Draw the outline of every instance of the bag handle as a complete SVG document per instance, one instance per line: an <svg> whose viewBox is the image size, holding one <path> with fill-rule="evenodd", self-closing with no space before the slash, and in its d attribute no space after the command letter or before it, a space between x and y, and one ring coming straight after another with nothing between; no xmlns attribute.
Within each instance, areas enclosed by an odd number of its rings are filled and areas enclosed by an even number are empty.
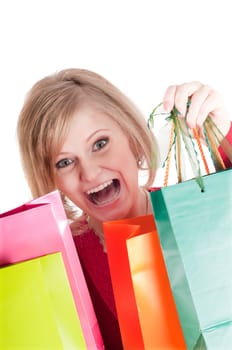
<svg viewBox="0 0 232 350"><path fill-rule="evenodd" d="M217 135L214 130L219 130L216 126L214 122L209 118L207 118L204 124L204 134L207 145L213 162L215 169L216 170L222 170L226 169L224 162L222 158L218 149L220 142ZM224 139L224 136L221 138Z"/></svg>
<svg viewBox="0 0 232 350"><path fill-rule="evenodd" d="M203 150L202 143L201 143L199 134L197 128L194 128L193 131L194 136L196 140L198 147L205 170L208 175L210 173L207 161Z"/></svg>
<svg viewBox="0 0 232 350"><path fill-rule="evenodd" d="M195 178L202 191L204 191L204 185L200 167L199 155L195 148L195 145L191 134L185 119L179 117L179 113L175 106L165 119L172 123L167 156L164 162L165 166L164 187L168 186L168 178L169 178L172 150L175 146L175 157L178 182L183 182L182 172L183 170L181 155L183 151L182 143L184 143ZM225 165L218 149L219 144L226 139L209 116L208 116L203 126L203 130L207 146L216 171L222 169L226 169ZM197 145L206 174L210 173L209 167L206 158L200 138L198 130L194 127L193 131L193 135L196 140ZM158 114L163 115L166 113L157 113L157 109L162 105L162 103L155 107L149 117L148 126L150 128L154 126L154 116ZM230 154L232 160L232 146L229 144ZM189 99L187 108L191 102Z"/></svg>
<svg viewBox="0 0 232 350"><path fill-rule="evenodd" d="M165 188L168 184L168 180L170 172L171 156L172 146L174 142L174 123L172 123L172 126L170 134L169 146L168 148L169 150L168 155L166 161L166 165L164 179L164 186Z"/></svg>
<svg viewBox="0 0 232 350"><path fill-rule="evenodd" d="M176 148L176 161L177 175L178 183L182 182L181 169L182 164L181 159L181 143L180 136L181 132L178 132L177 136L175 141L175 131L176 133L174 121L172 124L170 135L169 144L168 150L169 149L167 157L165 161L165 169L164 182L163 184L165 188L168 184L168 180L170 172L170 169L172 154L173 145L175 144ZM193 134L196 140L199 152L207 175L210 173L209 168L203 148L201 143L199 134L196 128L194 129L193 130ZM202 190L203 190L203 186L200 186ZM200 171L200 167L199 170L197 171Z"/></svg>

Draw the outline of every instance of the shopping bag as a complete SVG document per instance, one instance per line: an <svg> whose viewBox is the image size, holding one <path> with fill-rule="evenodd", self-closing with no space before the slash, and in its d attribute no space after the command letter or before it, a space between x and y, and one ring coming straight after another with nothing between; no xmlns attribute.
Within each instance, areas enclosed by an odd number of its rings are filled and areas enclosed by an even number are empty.
<svg viewBox="0 0 232 350"><path fill-rule="evenodd" d="M52 350L65 349L69 350L73 349L87 349L85 343L75 305L61 254L62 253L56 253L1 268L0 270L0 349L32 349L43 350L47 349Z"/></svg>
<svg viewBox="0 0 232 350"><path fill-rule="evenodd" d="M205 191L201 192L194 179L166 187L150 193L156 223L170 281L178 312L188 349L193 349L199 338L203 336L207 349L230 349L232 342L232 282L231 278L232 272L232 220L231 212L232 196L232 170L231 169L204 176Z"/></svg>
<svg viewBox="0 0 232 350"><path fill-rule="evenodd" d="M169 277L180 320L188 349L230 349L232 341L232 284L231 280L232 264L231 250L232 246L232 219L231 215L232 183L232 175L231 170L225 170L225 164L218 150L219 143L226 149L223 145L225 139L218 128L208 116L202 128L206 143L215 168L214 173L210 174L208 163L199 136L198 130L194 129L190 133L185 119L178 117L178 111L174 108L167 118L168 122L172 123L168 153L166 160L166 171L164 179L164 187L150 193L154 216ZM178 184L166 185L170 166L171 153L174 148ZM186 160L188 161L193 174L193 179L185 179ZM207 175L203 175L199 158L201 158ZM193 132L196 142L192 138Z"/></svg>
<svg viewBox="0 0 232 350"><path fill-rule="evenodd" d="M0 265L12 264L55 252L61 252L76 306L86 343L88 349L104 349L102 339L94 310L81 266L76 250L60 196L58 190L24 204L0 215Z"/></svg>
<svg viewBox="0 0 232 350"><path fill-rule="evenodd" d="M108 222L104 223L104 231L106 242L107 252L111 276L117 312L124 350L147 349L186 349L174 301L168 279L153 217L152 215L128 219Z"/></svg>

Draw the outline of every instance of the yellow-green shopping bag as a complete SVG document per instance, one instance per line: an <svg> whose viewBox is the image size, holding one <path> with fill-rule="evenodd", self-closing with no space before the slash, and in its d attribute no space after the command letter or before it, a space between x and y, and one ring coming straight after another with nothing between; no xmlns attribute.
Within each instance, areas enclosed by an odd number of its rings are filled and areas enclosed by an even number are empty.
<svg viewBox="0 0 232 350"><path fill-rule="evenodd" d="M63 349L72 350L87 349L80 324L68 279L66 273L61 253L56 253L0 268L0 349L5 350L10 350L14 349L21 350L56 350Z"/></svg>

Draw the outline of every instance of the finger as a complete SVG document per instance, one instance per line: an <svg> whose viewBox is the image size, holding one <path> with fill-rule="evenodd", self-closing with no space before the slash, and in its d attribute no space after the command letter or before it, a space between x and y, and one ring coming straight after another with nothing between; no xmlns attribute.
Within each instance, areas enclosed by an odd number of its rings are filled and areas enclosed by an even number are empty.
<svg viewBox="0 0 232 350"><path fill-rule="evenodd" d="M201 106L198 112L198 114L196 118L196 125L198 128L202 126L204 122L208 115L215 116L219 110L219 114L220 114L220 110L223 109L223 104L221 96L216 92L214 91L212 91L207 97L204 102Z"/></svg>
<svg viewBox="0 0 232 350"><path fill-rule="evenodd" d="M228 112L225 107L223 99L221 95L215 91L212 91L209 95L205 101L206 102L202 105L197 118L196 124L198 128L201 128L207 116L209 116L214 119L214 123L215 123L222 134L223 135L227 135L231 125L230 117Z"/></svg>
<svg viewBox="0 0 232 350"><path fill-rule="evenodd" d="M202 85L200 82L196 81L192 82L183 84L178 86L176 90L175 99L175 105L177 109L181 114L183 116L187 115L186 114L187 106L188 99L200 89Z"/></svg>
<svg viewBox="0 0 232 350"><path fill-rule="evenodd" d="M207 114L205 115L205 111L207 113L208 109L212 108L213 107L211 104L213 101L210 103L207 102L209 97L212 92L211 88L206 85L203 85L205 86L201 86L192 96L191 99L191 103L189 107L188 113L186 117L186 119L187 123L190 128L195 128L203 120L207 117Z"/></svg>
<svg viewBox="0 0 232 350"><path fill-rule="evenodd" d="M174 85L168 87L164 95L163 101L163 105L164 109L166 112L170 112L173 108L174 107L175 99L176 86Z"/></svg>

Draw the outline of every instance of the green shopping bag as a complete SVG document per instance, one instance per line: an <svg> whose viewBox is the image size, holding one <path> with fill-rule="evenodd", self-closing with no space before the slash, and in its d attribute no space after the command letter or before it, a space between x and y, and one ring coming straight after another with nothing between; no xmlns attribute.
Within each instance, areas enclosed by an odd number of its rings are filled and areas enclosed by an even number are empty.
<svg viewBox="0 0 232 350"><path fill-rule="evenodd" d="M203 335L207 349L223 350L231 349L232 343L232 222L232 170L226 170L209 175L204 176L205 191L201 192L194 179L174 185L165 187L150 194L156 223L169 278L188 349L193 349Z"/></svg>
<svg viewBox="0 0 232 350"><path fill-rule="evenodd" d="M173 148L175 152L174 156L179 183L161 188L150 192L150 196L155 220L173 294L185 339L188 349L228 350L232 348L232 214L232 170L223 170L202 176L198 155L201 154L203 161L207 163L198 140L198 151L191 137L185 121L178 118L178 113L175 109L168 118L172 125L169 152L166 161L167 165L170 160L170 155ZM224 166L217 149L219 140L221 136L212 121L208 118L205 123L205 139L211 154L216 170ZM190 163L195 179L185 180L184 175L186 160ZM197 130L194 130L195 136L198 137Z"/></svg>
<svg viewBox="0 0 232 350"><path fill-rule="evenodd" d="M72 294L66 274L62 258L61 253L56 253L0 268L0 349L6 350L10 349L25 350L36 350L82 349L86 349L86 347Z"/></svg>

